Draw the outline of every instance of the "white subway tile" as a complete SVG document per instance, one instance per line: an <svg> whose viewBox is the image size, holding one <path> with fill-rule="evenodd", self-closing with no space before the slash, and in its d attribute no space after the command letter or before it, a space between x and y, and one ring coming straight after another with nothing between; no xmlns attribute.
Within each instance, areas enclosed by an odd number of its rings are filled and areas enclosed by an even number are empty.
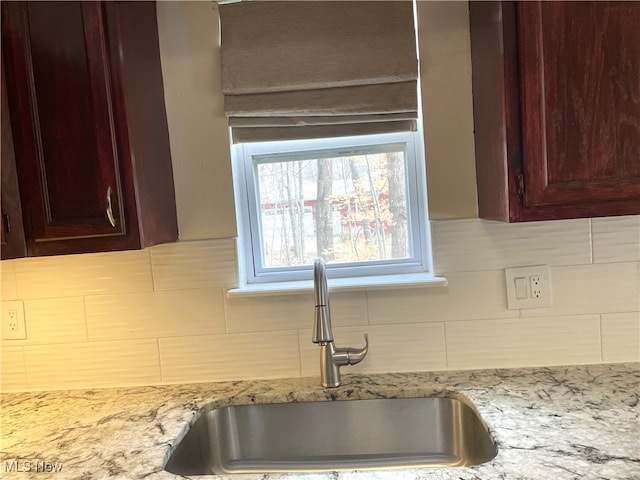
<svg viewBox="0 0 640 480"><path fill-rule="evenodd" d="M569 315L575 314L627 312L640 310L640 293L639 262L627 262L626 263L598 264L579 266L555 267L551 268L551 277L553 305L550 307L521 310L521 316L530 316Z"/></svg>
<svg viewBox="0 0 640 480"><path fill-rule="evenodd" d="M636 261L640 261L640 215L631 216L592 218L593 252L594 263Z"/></svg>
<svg viewBox="0 0 640 480"><path fill-rule="evenodd" d="M15 260L5 260L0 262L0 299L4 301L13 300L17 299L16 282L14 264Z"/></svg>
<svg viewBox="0 0 640 480"><path fill-rule="evenodd" d="M15 266L18 298L23 299L122 293L152 290L151 268L148 250L130 251L28 258L17 260Z"/></svg>
<svg viewBox="0 0 640 480"><path fill-rule="evenodd" d="M299 376L300 366L297 331L287 331L285 332L268 332L245 334L233 334L164 338L159 340L163 382L172 383L262 378L286 377Z"/></svg>
<svg viewBox="0 0 640 480"><path fill-rule="evenodd" d="M313 325L315 306L313 294L298 294L296 295L287 295L227 298L227 326L228 332L243 332L296 329L309 327ZM367 316L365 294L361 292L346 292L344 293L332 293L330 297L331 307L332 323L338 326L363 325L367 323Z"/></svg>
<svg viewBox="0 0 640 480"><path fill-rule="evenodd" d="M508 310L506 303L506 289L503 271L486 271L482 272L454 273L447 275L448 287L399 289L393 290L372 292L367 295L369 318L369 323L376 324L434 322L454 320L511 317L518 317L518 310Z"/></svg>
<svg viewBox="0 0 640 480"><path fill-rule="evenodd" d="M228 287L237 286L237 265L235 239L216 239L218 240L195 241L171 243L155 246L150 248L153 270L154 286L155 290L171 290L213 287Z"/></svg>
<svg viewBox="0 0 640 480"><path fill-rule="evenodd" d="M598 314L597 315L571 316L450 322L445 324L445 330L448 367L453 369L486 368L502 368L550 365L600 363L600 324Z"/></svg>
<svg viewBox="0 0 640 480"><path fill-rule="evenodd" d="M608 314L601 315L602 329L602 354L604 362L636 362L640 361L640 312L626 312L628 313Z"/></svg>
<svg viewBox="0 0 640 480"><path fill-rule="evenodd" d="M29 390L56 390L70 388L109 387L131 385L157 384L161 380L157 342L154 338L143 340L128 340L49 345L24 346L25 359Z"/></svg>
<svg viewBox="0 0 640 480"><path fill-rule="evenodd" d="M92 296L85 297L89 340L107 340L175 336L200 335L224 333L225 328L223 294L222 289L207 288L202 289Z"/></svg>
<svg viewBox="0 0 640 480"><path fill-rule="evenodd" d="M364 346L363 332L367 332L369 337L369 352L363 361L359 364L342 368L342 373L368 372L387 372L437 370L446 368L444 336L444 327L441 322L424 324L401 324L389 325L349 327L339 327L333 329L335 344L339 347L347 347L360 348ZM320 347L312 342L312 329L303 329L299 332L302 367L302 376L308 376L319 375L320 363Z"/></svg>
<svg viewBox="0 0 640 480"><path fill-rule="evenodd" d="M476 219L432 221L435 269L439 273L492 270L510 267L544 264L553 265L591 264L591 235L589 219L520 223L514 224Z"/></svg>
<svg viewBox="0 0 640 480"><path fill-rule="evenodd" d="M2 346L1 351L0 386L2 392L19 391L23 391L27 389L26 373L25 368L23 347L18 347Z"/></svg>
<svg viewBox="0 0 640 480"><path fill-rule="evenodd" d="M23 340L3 340L3 346L8 345L52 344L61 343L83 342L87 340L87 333L83 297L64 297L47 299L29 300L24 301L24 310L27 338Z"/></svg>

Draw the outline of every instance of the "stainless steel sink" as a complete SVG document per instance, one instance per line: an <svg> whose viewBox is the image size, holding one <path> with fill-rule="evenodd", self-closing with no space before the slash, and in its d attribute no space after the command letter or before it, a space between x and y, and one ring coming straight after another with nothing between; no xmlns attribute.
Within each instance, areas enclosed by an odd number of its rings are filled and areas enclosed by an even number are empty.
<svg viewBox="0 0 640 480"><path fill-rule="evenodd" d="M497 447L486 427L472 408L458 399L429 397L419 398L356 400L275 404L257 404L219 408L203 412L176 447L166 463L165 470L180 475L262 472L301 472L394 467L446 466L450 467L476 465L491 460L497 453Z"/></svg>

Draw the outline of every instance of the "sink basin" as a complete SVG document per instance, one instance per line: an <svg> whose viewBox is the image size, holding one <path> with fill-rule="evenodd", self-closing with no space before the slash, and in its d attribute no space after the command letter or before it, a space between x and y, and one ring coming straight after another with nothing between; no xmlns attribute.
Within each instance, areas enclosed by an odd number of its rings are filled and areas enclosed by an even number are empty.
<svg viewBox="0 0 640 480"><path fill-rule="evenodd" d="M476 465L492 459L497 453L497 446L475 411L462 401L451 398L427 397L268 404L256 404L218 408L203 412L176 447L165 465L165 470L180 475L188 475L263 472L302 472L381 468L385 467L458 466Z"/></svg>

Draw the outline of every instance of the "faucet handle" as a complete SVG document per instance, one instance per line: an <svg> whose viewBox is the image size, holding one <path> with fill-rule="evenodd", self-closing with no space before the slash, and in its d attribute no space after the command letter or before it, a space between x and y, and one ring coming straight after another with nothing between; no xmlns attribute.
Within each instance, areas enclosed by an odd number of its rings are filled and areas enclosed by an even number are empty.
<svg viewBox="0 0 640 480"><path fill-rule="evenodd" d="M366 356L368 352L368 345L369 347L368 338L368 334L366 331L364 334L365 346L360 349L351 348L347 348L348 365L354 365L358 363L363 360Z"/></svg>

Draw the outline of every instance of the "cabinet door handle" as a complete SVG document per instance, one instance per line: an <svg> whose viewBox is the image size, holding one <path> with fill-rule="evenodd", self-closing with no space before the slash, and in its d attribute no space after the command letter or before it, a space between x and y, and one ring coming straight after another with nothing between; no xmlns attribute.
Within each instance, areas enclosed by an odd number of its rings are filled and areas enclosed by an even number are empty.
<svg viewBox="0 0 640 480"><path fill-rule="evenodd" d="M110 223L112 227L116 228L116 220L113 214L111 196L111 194L112 190L110 185L107 190L106 199L107 206L106 210L106 214Z"/></svg>

